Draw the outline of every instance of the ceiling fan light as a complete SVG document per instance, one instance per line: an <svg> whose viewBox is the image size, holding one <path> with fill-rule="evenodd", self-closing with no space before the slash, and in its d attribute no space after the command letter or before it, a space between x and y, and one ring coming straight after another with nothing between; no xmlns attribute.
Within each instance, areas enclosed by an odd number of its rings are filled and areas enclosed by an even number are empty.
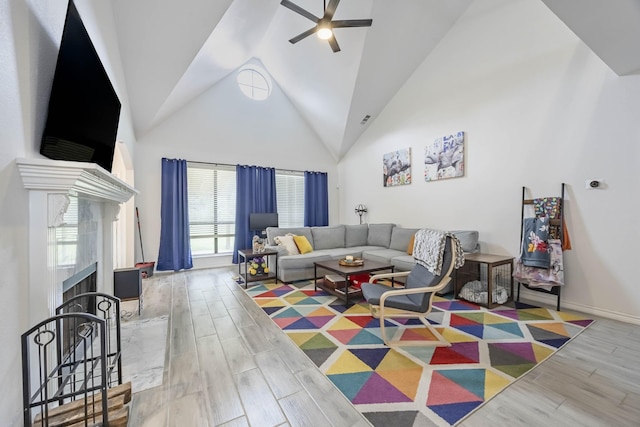
<svg viewBox="0 0 640 427"><path fill-rule="evenodd" d="M323 40L327 40L331 38L333 34L331 29L327 27L321 27L317 32L318 39L319 38Z"/></svg>

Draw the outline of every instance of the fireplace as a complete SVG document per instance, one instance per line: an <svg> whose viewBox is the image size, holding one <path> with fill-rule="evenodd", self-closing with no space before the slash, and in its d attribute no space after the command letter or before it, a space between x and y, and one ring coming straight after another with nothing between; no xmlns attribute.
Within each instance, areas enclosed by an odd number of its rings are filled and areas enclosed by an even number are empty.
<svg viewBox="0 0 640 427"><path fill-rule="evenodd" d="M28 252L29 287L28 291L29 307L29 324L36 324L45 318L55 314L55 310L69 295L89 290L113 294L114 247L113 238L114 223L118 217L120 205L139 192L126 183L97 165L90 163L59 161L47 159L15 159L25 188L29 191Z"/></svg>
<svg viewBox="0 0 640 427"><path fill-rule="evenodd" d="M97 291L97 262L96 262L63 281L63 285L62 302L64 303L80 295ZM66 356L81 343L76 340L78 323L68 319L64 319L61 340L62 354ZM74 312L97 314L96 297L81 297L65 310L65 313Z"/></svg>
<svg viewBox="0 0 640 427"><path fill-rule="evenodd" d="M97 262L90 265L90 266L75 274L69 278L63 281L63 295L62 302L65 302L78 295L90 292L97 292ZM92 312L90 313L95 314L95 307Z"/></svg>

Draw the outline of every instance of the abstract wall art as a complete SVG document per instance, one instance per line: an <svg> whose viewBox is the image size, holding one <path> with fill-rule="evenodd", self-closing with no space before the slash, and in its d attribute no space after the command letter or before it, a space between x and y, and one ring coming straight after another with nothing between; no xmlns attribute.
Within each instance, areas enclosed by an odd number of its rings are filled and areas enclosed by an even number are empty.
<svg viewBox="0 0 640 427"><path fill-rule="evenodd" d="M464 176L464 132L461 131L456 133L438 138L431 144L426 147L424 160L425 166L424 176L426 182L444 179Z"/></svg>
<svg viewBox="0 0 640 427"><path fill-rule="evenodd" d="M383 186L388 187L402 185L406 185L411 183L411 148L407 148L391 152L383 155Z"/></svg>

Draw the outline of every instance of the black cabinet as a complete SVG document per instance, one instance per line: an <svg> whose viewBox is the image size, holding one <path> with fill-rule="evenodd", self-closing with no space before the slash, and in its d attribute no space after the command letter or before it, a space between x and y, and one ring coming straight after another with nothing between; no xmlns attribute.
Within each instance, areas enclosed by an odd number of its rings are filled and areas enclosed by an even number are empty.
<svg viewBox="0 0 640 427"><path fill-rule="evenodd" d="M132 300L138 300L139 302L138 309L139 307L139 315L142 307L142 274L140 268L125 268L114 270L114 295L123 301Z"/></svg>

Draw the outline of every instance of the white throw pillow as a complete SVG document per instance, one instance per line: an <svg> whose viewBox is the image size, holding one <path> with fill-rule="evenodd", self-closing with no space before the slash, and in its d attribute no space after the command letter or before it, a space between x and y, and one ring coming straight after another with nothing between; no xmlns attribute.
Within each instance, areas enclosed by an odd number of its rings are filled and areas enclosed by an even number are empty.
<svg viewBox="0 0 640 427"><path fill-rule="evenodd" d="M277 245L285 247L288 255L296 255L300 253L294 240L292 235L286 235L284 236L278 236L274 238L274 241Z"/></svg>

